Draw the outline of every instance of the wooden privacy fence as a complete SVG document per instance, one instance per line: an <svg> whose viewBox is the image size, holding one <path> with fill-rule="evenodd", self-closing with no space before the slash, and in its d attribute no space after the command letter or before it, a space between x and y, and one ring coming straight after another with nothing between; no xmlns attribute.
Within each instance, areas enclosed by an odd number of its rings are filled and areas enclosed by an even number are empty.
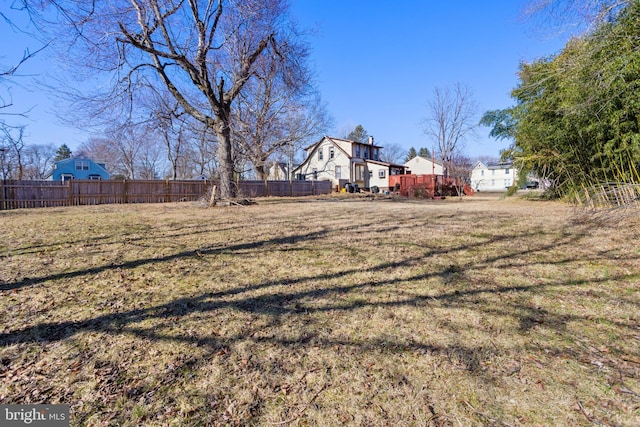
<svg viewBox="0 0 640 427"><path fill-rule="evenodd" d="M198 200L210 192L213 182L206 180L183 181L182 180L69 180L65 182L53 181L0 180L0 210L24 208L129 203L156 203ZM237 184L241 195L247 197L272 196L299 196L331 193L331 183L327 181L249 181L241 181Z"/></svg>
<svg viewBox="0 0 640 427"><path fill-rule="evenodd" d="M238 181L240 196L251 197L278 196L302 196L328 194L332 192L332 183L328 181L258 181Z"/></svg>

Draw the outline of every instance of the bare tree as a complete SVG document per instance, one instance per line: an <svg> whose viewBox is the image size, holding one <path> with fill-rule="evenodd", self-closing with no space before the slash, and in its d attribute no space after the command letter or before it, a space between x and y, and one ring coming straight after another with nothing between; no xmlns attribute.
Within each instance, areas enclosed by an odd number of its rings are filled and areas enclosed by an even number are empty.
<svg viewBox="0 0 640 427"><path fill-rule="evenodd" d="M174 116L177 120L169 122L170 126L162 127L160 129L164 140L168 160L171 166L171 179L176 180L178 177L185 178L185 172L186 155L188 151L188 147L187 134L185 128L185 122ZM182 169L182 173L178 171Z"/></svg>
<svg viewBox="0 0 640 427"><path fill-rule="evenodd" d="M445 168L445 175L450 168L455 157L459 155L469 137L473 135L477 125L477 105L469 88L457 82L452 88L448 86L434 88L433 97L428 104L428 113L423 122L424 133L433 140L437 148L437 154L442 161Z"/></svg>
<svg viewBox="0 0 640 427"><path fill-rule="evenodd" d="M150 134L156 132L161 138L164 143L164 147L167 159L170 164L171 170L170 175L172 180L178 179L179 175L178 169L184 169L185 155L188 150L187 117L189 117L182 108L179 102L175 101L169 92L160 90L154 90L151 97L145 103L150 111L151 118L145 125L149 130ZM184 178L184 173L179 177Z"/></svg>
<svg viewBox="0 0 640 427"><path fill-rule="evenodd" d="M59 2L52 0L45 2L62 10L58 15L67 20L73 32L74 50L83 61L96 70L117 73L117 88L111 93L128 99L139 86L151 83L164 85L185 112L215 131L217 139L217 160L219 164L219 190L222 198L232 198L235 194L232 148L232 104L238 97L246 83L252 79L256 62L263 56L271 56L274 61L285 59L281 53L289 45L297 43L298 34L292 30L287 15L287 2L283 0L135 0L73 1Z"/></svg>
<svg viewBox="0 0 640 427"><path fill-rule="evenodd" d="M25 126L17 126L13 127L5 126L0 126L0 145L6 149L7 153L7 158L13 159L14 162L6 164L14 164L15 170L15 178L19 180L23 180L24 170L24 166L23 151L25 147L24 138L23 140ZM13 171L8 170L6 175L13 175Z"/></svg>
<svg viewBox="0 0 640 427"><path fill-rule="evenodd" d="M327 114L318 97L303 99L294 99L298 96L285 88L268 87L274 79L264 79L257 85L256 92L248 91L249 97L241 97L235 116L237 125L234 135L240 154L250 161L255 170L257 179L266 180L268 175L268 168L273 157L286 157L291 164L296 149L301 142L313 139L326 130L328 121ZM289 170L293 169L290 164Z"/></svg>
<svg viewBox="0 0 640 427"><path fill-rule="evenodd" d="M11 152L10 152L8 147L0 144L0 179L4 180L12 178L13 168L13 164Z"/></svg>
<svg viewBox="0 0 640 427"><path fill-rule="evenodd" d="M34 52L30 52L28 49L24 51L22 58L13 65L3 67L0 63L0 85L5 85L10 77L15 76L19 68L27 61L33 57L38 53L47 47L47 45L45 45ZM5 94L0 93L0 110L13 106L11 95L8 90ZM4 18L5 22L9 22L7 17L0 13L0 18ZM21 113L17 115L24 115Z"/></svg>
<svg viewBox="0 0 640 427"><path fill-rule="evenodd" d="M114 140L107 138L93 137L90 138L79 146L78 151L83 153L88 157L96 161L104 163L111 174L120 174L124 168L120 167L120 158L116 143Z"/></svg>
<svg viewBox="0 0 640 427"><path fill-rule="evenodd" d="M215 176L217 169L217 163L214 154L216 150L216 142L215 135L205 126L198 126L194 124L191 130L193 141L190 153L191 162L193 163L194 172L194 176L200 178L202 177L210 179Z"/></svg>
<svg viewBox="0 0 640 427"><path fill-rule="evenodd" d="M286 121L287 131L290 136L288 144L283 149L278 151L278 156L282 157L286 157L288 165L288 175L289 181L293 179L292 172L296 163L296 155L300 153L303 144L308 144L309 140L317 140L321 135L325 134L332 125L333 121L319 95L315 95L309 99L297 110L295 105L287 110Z"/></svg>
<svg viewBox="0 0 640 427"><path fill-rule="evenodd" d="M52 169L54 164L54 159L56 155L56 148L51 144L46 145L29 145L25 150L25 156L24 179L43 180Z"/></svg>
<svg viewBox="0 0 640 427"><path fill-rule="evenodd" d="M461 198L464 194L465 186L469 185L470 183L471 172L473 168L473 164L471 159L461 154L456 153L449 164L448 176L452 179L452 182L455 187L458 197Z"/></svg>
<svg viewBox="0 0 640 427"><path fill-rule="evenodd" d="M398 164L402 164L407 154L407 150L399 144L395 143L385 144L381 152L381 160L390 163Z"/></svg>
<svg viewBox="0 0 640 427"><path fill-rule="evenodd" d="M287 43L278 47L276 56L262 56L255 61L253 70L254 78L247 82L232 110L234 127L233 138L237 146L239 155L243 156L253 164L257 178L263 180L267 180L269 160L274 154L282 154L298 142L314 138L326 129L328 121L326 112L316 91L312 86L311 73L305 65L309 53L307 47L299 43Z"/></svg>
<svg viewBox="0 0 640 427"><path fill-rule="evenodd" d="M145 129L140 126L129 125L123 126L108 132L108 138L112 143L117 154L118 162L116 171L129 179L137 179L139 157L142 149L146 142L148 135Z"/></svg>
<svg viewBox="0 0 640 427"><path fill-rule="evenodd" d="M15 126L8 124L3 118L0 122L0 141L1 171L3 179L7 179L15 175L18 179L22 179L24 171L23 158L23 150L25 145L23 140L24 132L24 126ZM4 89L0 93L0 116L26 116L26 112L12 112L8 111L13 104L13 101L10 89L7 84L10 77L14 77L21 66L39 52L47 47L46 45L32 53L28 49L24 51L22 58L13 65L9 66L0 65L0 86ZM13 26L12 20L0 12L0 19L10 26Z"/></svg>
<svg viewBox="0 0 640 427"><path fill-rule="evenodd" d="M167 164L164 158L165 154L158 133L149 130L143 125L134 125L130 124L107 132L107 136L100 138L94 136L79 146L78 151L95 160L105 163L108 171L112 177L123 177L129 179L157 179L164 174Z"/></svg>
<svg viewBox="0 0 640 427"><path fill-rule="evenodd" d="M135 162L136 176L140 179L152 180L161 178L163 173L166 169L167 164L165 160L165 152L160 143L152 138L146 138L140 142L137 158Z"/></svg>
<svg viewBox="0 0 640 427"><path fill-rule="evenodd" d="M630 3L630 0L530 0L526 5L522 14L525 19L535 22L540 28L553 29L554 31L564 32L568 31L579 34L610 18L614 17L625 7Z"/></svg>
<svg viewBox="0 0 640 427"><path fill-rule="evenodd" d="M336 129L336 135L340 138L344 139L348 139L349 134L354 130L357 125L357 124L349 120L339 125L339 128Z"/></svg>

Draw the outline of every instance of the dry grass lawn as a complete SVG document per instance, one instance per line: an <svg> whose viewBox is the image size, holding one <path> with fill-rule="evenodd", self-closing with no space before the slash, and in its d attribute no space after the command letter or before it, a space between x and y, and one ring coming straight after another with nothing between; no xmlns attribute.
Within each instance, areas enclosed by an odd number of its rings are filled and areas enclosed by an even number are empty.
<svg viewBox="0 0 640 427"><path fill-rule="evenodd" d="M572 209L562 203L486 197L439 201L404 201L366 198L264 199L254 206L207 209L197 204L121 205L1 211L0 220L0 403L70 403L73 425L103 426L276 425L449 426L503 425L640 426L640 220L627 219L623 226L609 227L576 221Z"/></svg>

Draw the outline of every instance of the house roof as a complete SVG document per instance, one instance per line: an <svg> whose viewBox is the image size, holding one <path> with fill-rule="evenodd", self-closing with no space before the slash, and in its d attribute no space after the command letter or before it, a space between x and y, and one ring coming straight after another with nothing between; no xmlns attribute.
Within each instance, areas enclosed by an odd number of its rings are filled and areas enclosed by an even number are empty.
<svg viewBox="0 0 640 427"><path fill-rule="evenodd" d="M323 141L327 140L333 143L335 147L343 153L349 158L353 158L352 154L344 150L338 142L345 142L351 144L358 144L364 146L377 148L382 149L383 147L378 145L366 143L362 143L355 141L335 137L323 136L320 140L309 146L304 150L307 151L307 156L301 164L294 168L293 173L302 168L305 164L309 162L313 155L315 151L320 145ZM365 159L365 161L381 165L398 167L400 168L404 168L404 165L398 165L374 160L370 159Z"/></svg>
<svg viewBox="0 0 640 427"><path fill-rule="evenodd" d="M55 170L60 168L77 160L88 161L95 165L98 168L103 170L106 174L110 174L109 173L104 166L104 163L99 163L89 158L85 157L71 157L54 162L53 170L52 168L46 175L45 178L52 176Z"/></svg>
<svg viewBox="0 0 640 427"><path fill-rule="evenodd" d="M310 161L316 149L317 149L321 142L327 139L333 142L336 148L345 154L348 158L352 158L351 154L347 153L340 145L336 143L336 140L342 141L346 141L351 142L347 140L343 140L336 138L332 138L327 136L323 136L320 140L304 149L307 151L307 156L302 163L293 169L294 173L303 166Z"/></svg>
<svg viewBox="0 0 640 427"><path fill-rule="evenodd" d="M433 162L436 165L443 166L441 162L439 161L437 161L432 158L428 158L421 156L417 155L411 159L407 162L405 164L415 159L422 159L429 162Z"/></svg>
<svg viewBox="0 0 640 427"><path fill-rule="evenodd" d="M405 165L395 164L387 162L379 161L368 159L366 159L365 162L368 163L372 163L378 165L391 167L395 167L405 169L406 167Z"/></svg>
<svg viewBox="0 0 640 427"><path fill-rule="evenodd" d="M490 169L503 169L510 168L513 166L513 162L509 161L510 162L489 162L485 163L481 161L478 161L474 166L474 168L482 167L481 168L492 170Z"/></svg>
<svg viewBox="0 0 640 427"><path fill-rule="evenodd" d="M367 142L361 142L340 138L327 136L325 135L318 141L305 148L305 150L307 150L311 149L320 144L323 140L327 139L335 143L339 141L353 144L357 144L378 148L382 148L384 147L374 144L370 144Z"/></svg>

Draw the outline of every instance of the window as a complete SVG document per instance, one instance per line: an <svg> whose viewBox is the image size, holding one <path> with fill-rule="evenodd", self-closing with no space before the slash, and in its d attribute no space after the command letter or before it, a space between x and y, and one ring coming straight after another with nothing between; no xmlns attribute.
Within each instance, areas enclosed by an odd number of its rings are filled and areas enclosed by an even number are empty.
<svg viewBox="0 0 640 427"><path fill-rule="evenodd" d="M495 181L493 178L491 181L491 185L494 186L495 186Z"/></svg>
<svg viewBox="0 0 640 427"><path fill-rule="evenodd" d="M331 146L329 148L329 159L333 159L334 157L334 148L335 147Z"/></svg>
<svg viewBox="0 0 640 427"><path fill-rule="evenodd" d="M492 169L492 175L495 175L495 169Z"/></svg>
<svg viewBox="0 0 640 427"><path fill-rule="evenodd" d="M507 174L508 176L509 172L509 168L506 168L505 170L505 174Z"/></svg>
<svg viewBox="0 0 640 427"><path fill-rule="evenodd" d="M369 171L369 178L371 179L373 176L373 171Z"/></svg>
<svg viewBox="0 0 640 427"><path fill-rule="evenodd" d="M484 172L486 171L482 170L481 171L481 176L484 176Z"/></svg>
<svg viewBox="0 0 640 427"><path fill-rule="evenodd" d="M315 168L313 168L313 179L316 180L317 180L318 174L317 169Z"/></svg>
<svg viewBox="0 0 640 427"><path fill-rule="evenodd" d="M335 175L336 179L341 179L341 167L339 166L335 166Z"/></svg>
<svg viewBox="0 0 640 427"><path fill-rule="evenodd" d="M75 169L78 170L84 170L88 171L89 169L89 162L85 160L76 160L75 163Z"/></svg>
<svg viewBox="0 0 640 427"><path fill-rule="evenodd" d="M384 169L380 169L379 172L379 178L380 178L384 179L386 176L386 171Z"/></svg>
<svg viewBox="0 0 640 427"><path fill-rule="evenodd" d="M376 147L373 151L373 160L379 160L379 149L377 148Z"/></svg>
<svg viewBox="0 0 640 427"><path fill-rule="evenodd" d="M100 180L103 178L99 175L95 174L92 174L88 176L88 179L91 180Z"/></svg>
<svg viewBox="0 0 640 427"><path fill-rule="evenodd" d="M361 164L355 166L355 180L358 181L364 181L365 177L365 166Z"/></svg>
<svg viewBox="0 0 640 427"><path fill-rule="evenodd" d="M74 179L74 176L71 174L61 174L60 178L63 182Z"/></svg>
<svg viewBox="0 0 640 427"><path fill-rule="evenodd" d="M364 149L364 158L367 159L369 158L369 149L370 148L366 147Z"/></svg>
<svg viewBox="0 0 640 427"><path fill-rule="evenodd" d="M511 179L505 179L504 182L506 188L510 187L511 185Z"/></svg>
<svg viewBox="0 0 640 427"><path fill-rule="evenodd" d="M319 148L318 153L318 160L323 160L323 149L321 148Z"/></svg>
<svg viewBox="0 0 640 427"><path fill-rule="evenodd" d="M360 147L361 146L357 145L355 147L355 157L359 158L360 156Z"/></svg>

